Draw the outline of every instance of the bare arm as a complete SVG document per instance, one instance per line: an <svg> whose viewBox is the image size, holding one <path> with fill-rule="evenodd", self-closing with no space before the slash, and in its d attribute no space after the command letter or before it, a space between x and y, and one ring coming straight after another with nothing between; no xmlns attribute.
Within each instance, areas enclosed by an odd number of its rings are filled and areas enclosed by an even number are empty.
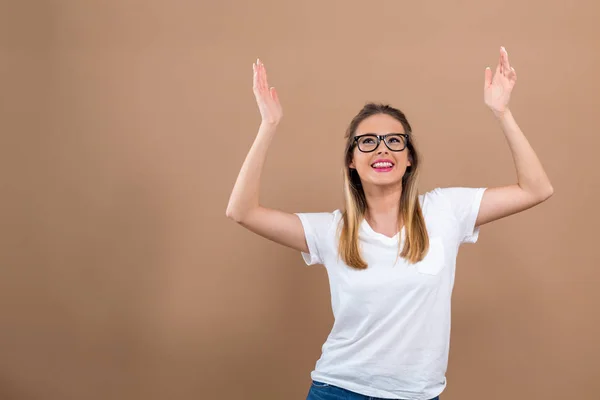
<svg viewBox="0 0 600 400"><path fill-rule="evenodd" d="M513 157L517 174L517 183L506 186L490 188L485 191L482 199L478 216L475 225L479 226L523 211L542 203L552 196L554 189L539 159L515 120L508 107L510 96L517 79L515 68L510 66L506 50L501 48L499 60L494 77L489 67L485 73L484 99L499 121L506 138Z"/></svg>
<svg viewBox="0 0 600 400"><path fill-rule="evenodd" d="M488 188L484 193L475 226L479 226L523 211L533 207L545 201L553 195L553 187L539 159L523 133L518 126L508 108L503 114L498 116L513 156L517 174L517 183L512 185Z"/></svg>
<svg viewBox="0 0 600 400"><path fill-rule="evenodd" d="M254 69L254 80L253 89L262 118L261 124L256 138L243 164L231 194L226 212L227 217L235 221L249 230L261 236L291 248L308 253L308 248L305 238L303 226L297 215L261 206L259 200L261 174L268 150L282 116L282 109L275 89L268 86L265 67L258 59Z"/></svg>

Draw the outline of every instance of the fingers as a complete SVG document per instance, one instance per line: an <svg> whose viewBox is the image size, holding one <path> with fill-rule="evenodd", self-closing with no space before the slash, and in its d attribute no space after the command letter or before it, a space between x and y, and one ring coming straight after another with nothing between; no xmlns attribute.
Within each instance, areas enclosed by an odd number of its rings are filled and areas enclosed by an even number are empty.
<svg viewBox="0 0 600 400"><path fill-rule="evenodd" d="M257 63L253 63L253 90L255 94L255 95L259 95L261 90L260 87L260 71L259 64Z"/></svg>
<svg viewBox="0 0 600 400"><path fill-rule="evenodd" d="M505 48L501 46L501 54L503 62L502 71L503 69L503 74L507 77L512 78L516 76L516 72L514 68L512 67L511 66L508 58L508 54Z"/></svg>
<svg viewBox="0 0 600 400"><path fill-rule="evenodd" d="M259 91L259 92L263 92L262 72L262 65L259 59L257 58L256 64L257 76L257 87Z"/></svg>
<svg viewBox="0 0 600 400"><path fill-rule="evenodd" d="M269 90L268 89L268 85L266 75L266 70L264 65L258 58L257 61L259 68L259 86L262 93L264 93Z"/></svg>
<svg viewBox="0 0 600 400"><path fill-rule="evenodd" d="M261 93L265 90L263 88L262 71L262 64L261 64L259 59L257 59L256 62L256 87L259 93Z"/></svg>
<svg viewBox="0 0 600 400"><path fill-rule="evenodd" d="M261 74L261 70L259 60L257 59L256 63L253 63L253 91L255 95L257 98L261 96L263 91L262 89Z"/></svg>
<svg viewBox="0 0 600 400"><path fill-rule="evenodd" d="M275 105L280 108L280 106L278 94L274 87L269 87L267 79L266 69L264 65L260 59L257 59L256 63L253 63L253 70L254 74L253 81L253 90L258 102L259 101L262 104L268 104Z"/></svg>
<svg viewBox="0 0 600 400"><path fill-rule="evenodd" d="M503 60L503 73L508 79L512 81L516 81L516 72L515 68L511 66L508 58L508 54L505 48L501 47L502 56Z"/></svg>
<svg viewBox="0 0 600 400"><path fill-rule="evenodd" d="M257 93L264 94L270 90L268 85L267 78L266 69L263 63L258 58L256 62L257 63L253 63L253 70L254 74L253 85L254 88Z"/></svg>
<svg viewBox="0 0 600 400"><path fill-rule="evenodd" d="M499 76L502 72L502 60L500 59L496 67L495 74L495 76Z"/></svg>
<svg viewBox="0 0 600 400"><path fill-rule="evenodd" d="M503 72L506 76L507 75L511 72L511 70L510 64L508 58L508 54L505 48L503 47L501 47L501 54L503 62Z"/></svg>
<svg viewBox="0 0 600 400"><path fill-rule="evenodd" d="M253 87L256 93L260 91L260 65L257 58L257 60L253 65Z"/></svg>
<svg viewBox="0 0 600 400"><path fill-rule="evenodd" d="M514 84L514 81L515 83L517 78L516 71L512 66L509 72L506 76L509 81L510 82Z"/></svg>
<svg viewBox="0 0 600 400"><path fill-rule="evenodd" d="M490 86L492 82L492 72L490 68L486 66L484 78L484 87L486 88Z"/></svg>
<svg viewBox="0 0 600 400"><path fill-rule="evenodd" d="M268 91L269 87L268 84L266 68L262 62L260 62L261 67L261 71L262 87L265 92Z"/></svg>

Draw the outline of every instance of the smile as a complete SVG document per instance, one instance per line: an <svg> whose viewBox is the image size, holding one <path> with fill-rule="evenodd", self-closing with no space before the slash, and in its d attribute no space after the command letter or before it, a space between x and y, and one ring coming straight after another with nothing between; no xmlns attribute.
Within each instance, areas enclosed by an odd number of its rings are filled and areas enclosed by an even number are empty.
<svg viewBox="0 0 600 400"><path fill-rule="evenodd" d="M371 166L375 171L380 172L388 172L392 170L394 166L394 165L391 161L387 160L378 160L371 164Z"/></svg>

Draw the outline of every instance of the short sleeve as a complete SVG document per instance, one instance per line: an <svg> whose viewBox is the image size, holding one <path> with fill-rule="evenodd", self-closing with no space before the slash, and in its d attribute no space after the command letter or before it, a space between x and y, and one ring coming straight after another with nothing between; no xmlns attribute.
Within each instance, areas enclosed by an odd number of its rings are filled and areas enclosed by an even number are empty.
<svg viewBox="0 0 600 400"><path fill-rule="evenodd" d="M459 231L460 243L476 243L479 236L479 227L475 227L476 220L478 215L485 188L453 187L447 188L437 188L438 192L449 207L457 224Z"/></svg>
<svg viewBox="0 0 600 400"><path fill-rule="evenodd" d="M309 251L309 253L301 253L304 260L307 265L324 264L325 256L330 239L331 233L336 215L336 212L323 212L319 213L296 213L300 220L304 229L305 236Z"/></svg>

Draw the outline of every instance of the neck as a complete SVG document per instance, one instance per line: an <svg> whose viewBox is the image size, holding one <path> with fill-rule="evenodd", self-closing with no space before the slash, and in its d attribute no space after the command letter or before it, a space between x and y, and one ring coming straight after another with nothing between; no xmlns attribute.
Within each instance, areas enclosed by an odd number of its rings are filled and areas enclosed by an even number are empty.
<svg viewBox="0 0 600 400"><path fill-rule="evenodd" d="M390 229L397 226L400 207L400 200L402 193L402 185L391 187L363 187L365 193L367 205L367 209L365 217L371 226Z"/></svg>

